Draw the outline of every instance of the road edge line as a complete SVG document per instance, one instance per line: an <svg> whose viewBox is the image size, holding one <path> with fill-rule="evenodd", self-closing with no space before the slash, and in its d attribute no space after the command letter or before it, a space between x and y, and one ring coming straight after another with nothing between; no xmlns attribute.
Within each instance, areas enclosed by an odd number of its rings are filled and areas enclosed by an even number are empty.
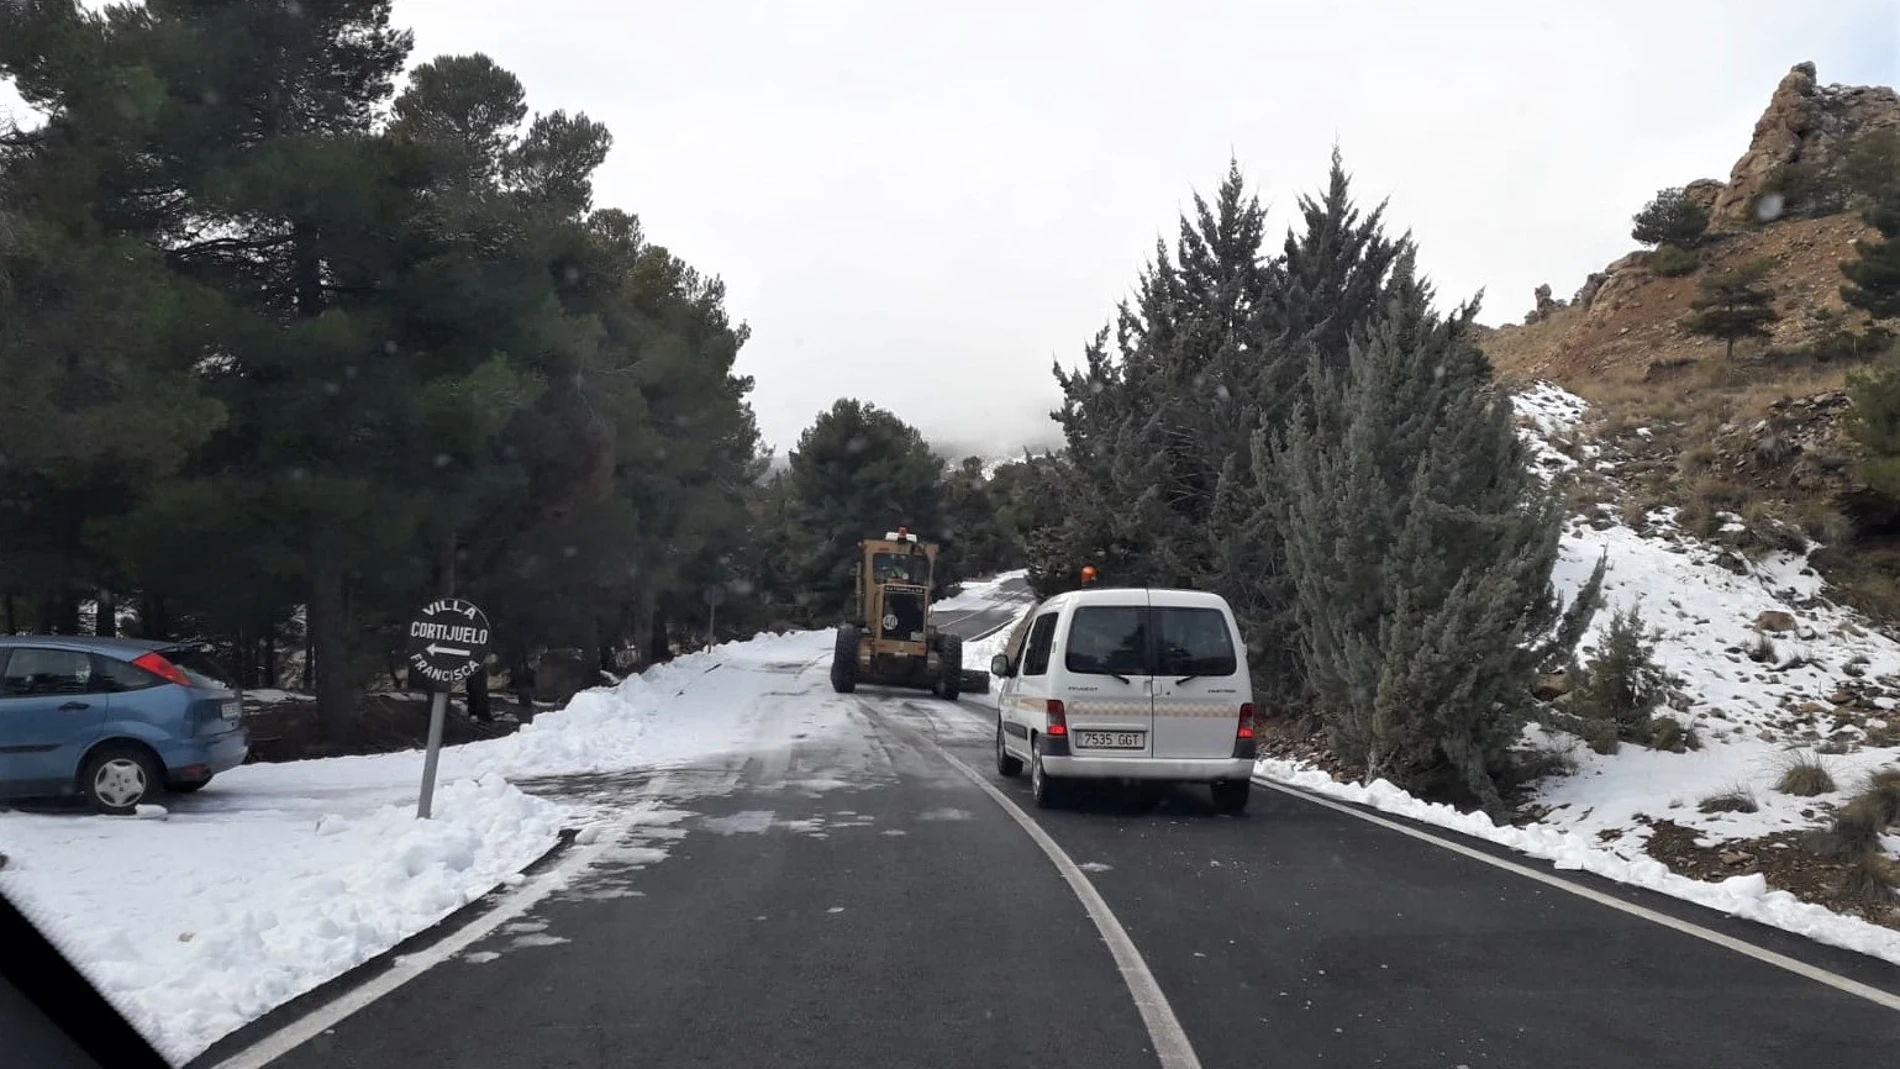
<svg viewBox="0 0 1900 1069"><path fill-rule="evenodd" d="M664 775L649 782L646 799L629 811L628 818L551 869L525 883L486 912L427 947L393 961L388 969L213 1065L212 1069L260 1069L449 959L503 925L526 913L553 893L568 886L570 878L586 869L600 854L620 842L637 823L636 818L660 806Z"/></svg>
<svg viewBox="0 0 1900 1069"><path fill-rule="evenodd" d="M1684 919L1678 918L1475 848L1256 774L1252 779L1260 785L1400 833L1639 918L1672 929L1893 1010L1900 1010L1900 996Z"/></svg>
<svg viewBox="0 0 1900 1069"><path fill-rule="evenodd" d="M1082 904L1109 949L1148 1032L1162 1069L1200 1069L1201 1063L1165 995L1133 941L1085 873L1036 821L972 768L931 739L904 726L885 721L887 725L908 735L930 748L984 792L1025 831L1050 860Z"/></svg>

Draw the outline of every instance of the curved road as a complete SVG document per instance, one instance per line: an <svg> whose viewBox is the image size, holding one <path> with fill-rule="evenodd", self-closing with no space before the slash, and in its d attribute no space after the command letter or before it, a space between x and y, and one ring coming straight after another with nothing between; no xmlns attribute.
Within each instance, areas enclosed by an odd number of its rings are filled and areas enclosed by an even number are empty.
<svg viewBox="0 0 1900 1069"><path fill-rule="evenodd" d="M1063 875L1008 811L949 759L963 762L1033 819L1101 897L1141 956L1191 1048L1186 1064L1210 1067L1315 1066L1884 1067L1900 1042L1900 1013L1760 961L1283 792L1260 789L1243 817L1213 815L1199 791L1179 790L1146 810L1113 791L1094 792L1066 811L1034 812L1024 782L1001 780L991 766L992 711L893 691L830 697L816 663L787 673L785 689L840 703L854 730L693 768L565 785L640 813L630 835L536 907L269 1064L294 1069L325 1067L765 1067L1158 1066L1155 1042L1103 937ZM1894 991L1894 969L1617 887L1610 892ZM297 1003L218 1046L197 1064L212 1066L309 1007ZM985 617L956 625L970 635L997 623Z"/></svg>

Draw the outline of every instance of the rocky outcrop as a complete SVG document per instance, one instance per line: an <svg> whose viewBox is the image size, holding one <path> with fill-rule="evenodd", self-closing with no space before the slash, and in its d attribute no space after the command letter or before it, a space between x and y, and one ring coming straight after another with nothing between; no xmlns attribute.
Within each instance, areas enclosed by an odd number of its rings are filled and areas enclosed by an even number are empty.
<svg viewBox="0 0 1900 1069"><path fill-rule="evenodd" d="M1684 199L1713 214L1716 203L1726 188L1726 184L1716 179L1697 179L1684 187Z"/></svg>
<svg viewBox="0 0 1900 1069"><path fill-rule="evenodd" d="M1756 198L1771 186L1779 171L1790 165L1800 164L1820 180L1833 173L1845 157L1848 142L1855 136L1874 129L1900 129L1900 96L1890 87L1819 86L1813 62L1803 62L1792 68L1775 89L1768 106L1756 124L1749 148L1735 164L1728 183L1712 199L1712 227L1731 229L1750 223Z"/></svg>
<svg viewBox="0 0 1900 1069"><path fill-rule="evenodd" d="M1649 253L1639 251L1625 256L1607 266L1588 303L1588 317L1594 321L1604 319L1615 313L1653 275L1647 266Z"/></svg>
<svg viewBox="0 0 1900 1069"><path fill-rule="evenodd" d="M1551 315L1567 306L1565 302L1553 298L1550 284L1541 284L1534 290L1535 302L1534 310L1526 314L1524 321L1527 325L1548 319Z"/></svg>

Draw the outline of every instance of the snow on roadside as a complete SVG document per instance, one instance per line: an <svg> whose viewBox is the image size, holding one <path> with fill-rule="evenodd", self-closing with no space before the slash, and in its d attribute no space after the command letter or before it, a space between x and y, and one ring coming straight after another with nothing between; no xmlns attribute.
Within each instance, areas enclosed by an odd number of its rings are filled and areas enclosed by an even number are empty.
<svg viewBox="0 0 1900 1069"><path fill-rule="evenodd" d="M1263 758L1256 770L1269 779L1496 843L1567 869L1587 871L1900 964L1900 933L1769 888L1758 872L1709 883L1677 874L1645 851L1653 820L1668 820L1697 832L1698 845L1709 846L1816 826L1864 782L1866 772L1900 761L1900 747L1870 745L1868 727L1885 728L1896 713L1892 696L1874 698L1875 712L1844 707L1834 699L1848 684L1900 685L1900 646L1825 598L1825 585L1801 554L1782 553L1747 562L1676 530L1667 511L1654 516L1647 535L1603 516L1574 519L1564 533L1552 583L1566 600L1576 595L1599 559L1607 559L1604 602L1578 652L1587 661L1617 610L1636 607L1654 634L1655 659L1677 681L1682 707L1657 711L1697 730L1703 748L1679 754L1626 744L1614 755L1595 754L1576 739L1533 727L1527 741L1568 752L1578 770L1543 781L1532 800L1548 812L1529 826L1496 826L1487 816L1423 801L1382 780L1366 785L1337 782L1321 770L1296 762ZM1577 431L1588 408L1583 401L1547 383L1515 395L1520 432L1541 467L1568 470L1583 466L1614 476L1594 444L1579 445L1582 464L1548 440ZM1797 757L1823 762L1839 789L1817 797L1792 797L1773 790L1780 773ZM1764 613L1787 614L1795 628L1772 635L1779 656L1759 664L1749 657ZM1739 788L1757 801L1756 813L1702 813L1698 802ZM1821 744L1844 753L1819 755Z"/></svg>
<svg viewBox="0 0 1900 1069"><path fill-rule="evenodd" d="M968 611L979 610L993 605L1021 600L1020 594L1000 589L1005 583L1027 579L1027 569L1022 569L998 574L988 579L963 582L956 596L935 602L932 607L936 611Z"/></svg>
<svg viewBox="0 0 1900 1069"><path fill-rule="evenodd" d="M511 735L443 750L432 821L414 819L422 755L416 752L241 766L196 795L175 799L164 819L131 820L61 813L0 812L0 888L170 1060L182 1064L240 1025L376 956L496 887L550 849L580 815L510 783L528 777L658 766L751 745L774 745L792 732L823 729L826 706L816 705L802 717L773 717L760 695L828 652L828 635L761 636L697 653L610 687L588 691Z"/></svg>
<svg viewBox="0 0 1900 1069"><path fill-rule="evenodd" d="M1900 932L1801 901L1789 892L1770 890L1759 873L1736 876L1719 882L1703 882L1673 873L1662 862L1647 858L1630 859L1592 844L1586 834L1541 823L1524 827L1498 826L1482 813L1463 813L1450 806L1422 801L1382 779L1368 785L1338 783L1323 771L1280 759L1262 759L1257 766L1258 775L1322 796L1363 805L1504 846L1533 857L1551 861L1558 870L1583 870L1618 882L1650 889L1729 914L1799 934L1826 944L1853 950L1900 965Z"/></svg>

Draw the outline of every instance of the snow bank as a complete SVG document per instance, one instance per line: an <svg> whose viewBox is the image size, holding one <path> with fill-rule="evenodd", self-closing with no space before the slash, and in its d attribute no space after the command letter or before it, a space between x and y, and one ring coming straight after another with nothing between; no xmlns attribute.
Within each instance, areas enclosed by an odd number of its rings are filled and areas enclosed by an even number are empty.
<svg viewBox="0 0 1900 1069"><path fill-rule="evenodd" d="M829 653L829 635L806 633L731 643L682 658L613 687L588 691L509 736L443 750L431 821L414 819L423 754L416 752L241 766L195 795L175 799L165 819L131 820L64 814L0 813L0 852L9 856L0 887L170 1060L182 1063L250 1020L382 953L489 891L549 850L580 813L519 790L509 779L649 767L715 753L782 744L793 731L821 729L817 715L795 719L760 695Z"/></svg>
<svg viewBox="0 0 1900 1069"><path fill-rule="evenodd" d="M306 805L233 813L186 814L177 805L165 821L136 821L90 816L8 814L0 826L10 864L0 872L0 891L20 907L83 973L174 1063L183 1063L235 1028L433 925L553 847L561 824L561 809L492 776L442 784L435 801L437 820L415 820L413 801L354 808L305 797Z"/></svg>
<svg viewBox="0 0 1900 1069"><path fill-rule="evenodd" d="M1819 942L1864 953L1900 965L1900 932L1804 902L1787 892L1769 890L1760 874L1741 875L1718 883L1698 881L1674 873L1658 860L1626 858L1594 845L1583 834L1541 823L1526 827L1498 826L1482 813L1463 813L1449 806L1421 801L1382 779L1368 785L1338 783L1322 771L1284 760L1262 759L1256 767L1260 776L1330 798L1355 803L1484 840L1551 862L1560 870L1583 870L1618 882L1645 888L1814 939Z"/></svg>

